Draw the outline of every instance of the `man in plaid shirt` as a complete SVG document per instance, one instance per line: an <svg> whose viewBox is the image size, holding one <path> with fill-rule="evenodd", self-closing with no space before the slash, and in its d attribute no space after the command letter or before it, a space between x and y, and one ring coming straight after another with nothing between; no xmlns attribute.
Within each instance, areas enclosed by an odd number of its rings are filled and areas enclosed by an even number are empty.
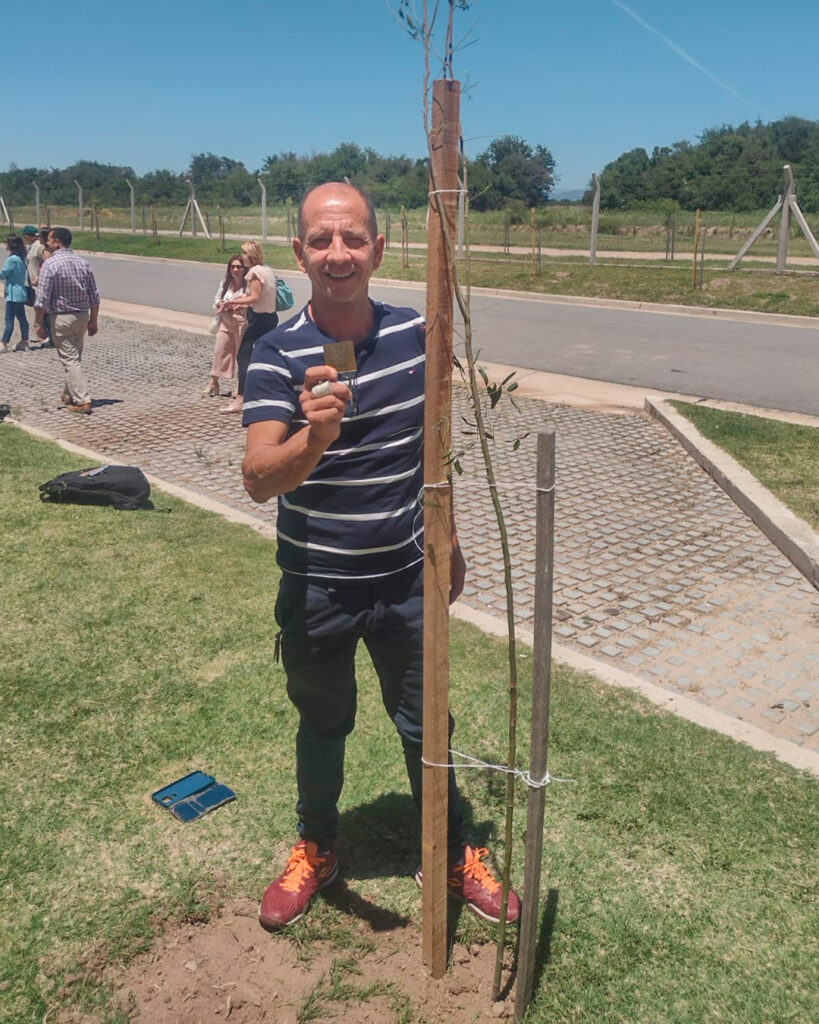
<svg viewBox="0 0 819 1024"><path fill-rule="evenodd" d="M81 361L85 333L92 337L98 331L99 292L90 263L71 249L72 235L69 229L57 227L50 230L47 244L51 254L41 267L35 301L35 320L37 337L44 341L48 338L46 322L50 325L54 344L65 371L65 383L61 398L70 411L88 414L92 411L91 396L83 373Z"/></svg>

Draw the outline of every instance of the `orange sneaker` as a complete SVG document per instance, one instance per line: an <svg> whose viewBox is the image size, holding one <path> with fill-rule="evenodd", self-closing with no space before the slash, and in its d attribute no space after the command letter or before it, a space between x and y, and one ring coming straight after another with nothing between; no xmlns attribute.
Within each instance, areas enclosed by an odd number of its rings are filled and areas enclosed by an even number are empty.
<svg viewBox="0 0 819 1024"><path fill-rule="evenodd" d="M488 848L475 848L465 845L460 859L454 864L449 865L447 879L448 894L465 902L469 910L484 919L499 924L502 898L502 884L496 880L483 860L488 854ZM520 915L520 903L517 895L510 886L505 922L510 923L517 921ZM422 887L423 879L420 867L415 876L417 884Z"/></svg>
<svg viewBox="0 0 819 1024"><path fill-rule="evenodd" d="M290 858L283 872L266 888L258 913L260 923L267 929L274 930L286 927L300 919L312 899L317 892L334 881L338 873L336 853L332 847L319 853L316 843L302 839L292 849Z"/></svg>

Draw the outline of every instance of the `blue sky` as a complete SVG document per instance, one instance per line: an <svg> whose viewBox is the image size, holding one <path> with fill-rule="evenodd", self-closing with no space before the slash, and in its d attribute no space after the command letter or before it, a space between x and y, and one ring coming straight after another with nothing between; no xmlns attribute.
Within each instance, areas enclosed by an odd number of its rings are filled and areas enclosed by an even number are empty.
<svg viewBox="0 0 819 1024"><path fill-rule="evenodd" d="M388 154L423 155L421 46L404 33L383 0L261 0L232 6L207 0L144 0L135 6L100 0L42 0L15 13L31 24L15 37L29 39L38 62L20 60L19 76L5 75L1 166L66 166L81 158L132 166L137 173L161 167L183 171L194 152L210 151L241 160L253 171L271 154L287 150L310 154L350 140ZM468 154L477 156L496 135L514 134L549 147L557 161L558 190L584 187L591 174L626 150L694 139L705 127L760 118L765 122L789 114L819 119L819 82L810 48L819 36L819 0L793 0L783 9L763 0L477 0L470 12L457 14L457 36L472 28L473 44L455 53L455 73L469 87L461 109Z"/></svg>

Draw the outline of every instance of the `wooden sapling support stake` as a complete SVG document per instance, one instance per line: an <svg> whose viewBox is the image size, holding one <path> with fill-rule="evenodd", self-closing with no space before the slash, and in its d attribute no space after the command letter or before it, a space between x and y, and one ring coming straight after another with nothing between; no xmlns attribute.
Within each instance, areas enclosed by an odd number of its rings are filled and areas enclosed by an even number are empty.
<svg viewBox="0 0 819 1024"><path fill-rule="evenodd" d="M554 528L555 432L552 427L537 435L536 549L535 566L534 638L530 758L529 777L534 780L544 780L547 770L551 657ZM546 789L529 787L523 895L520 929L515 1005L515 1020L523 1019L532 997L536 949Z"/></svg>
<svg viewBox="0 0 819 1024"><path fill-rule="evenodd" d="M446 969L447 939L447 837L449 754L449 607L452 486L447 462L451 449L451 391L454 293L452 275L440 211L444 216L450 239L454 237L457 189L460 82L444 79L433 82L430 139L431 171L427 274L426 387L424 430L424 633L423 656L423 794L422 801L423 961L433 978L442 978Z"/></svg>

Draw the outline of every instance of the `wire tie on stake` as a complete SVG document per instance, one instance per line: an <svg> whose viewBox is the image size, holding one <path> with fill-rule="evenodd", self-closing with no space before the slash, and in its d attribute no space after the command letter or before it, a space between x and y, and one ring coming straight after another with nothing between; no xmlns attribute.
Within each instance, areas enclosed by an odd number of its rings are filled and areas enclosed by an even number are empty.
<svg viewBox="0 0 819 1024"><path fill-rule="evenodd" d="M453 749L450 753L455 757L465 759L461 762L447 763L432 762L421 756L421 763L426 766L433 767L460 769L471 768L482 768L512 775L522 780L529 788L536 789L544 788L553 782L564 783L576 783L575 779L553 777L547 770L542 779L533 779L528 771L520 769L512 768L506 765L489 763Z"/></svg>

